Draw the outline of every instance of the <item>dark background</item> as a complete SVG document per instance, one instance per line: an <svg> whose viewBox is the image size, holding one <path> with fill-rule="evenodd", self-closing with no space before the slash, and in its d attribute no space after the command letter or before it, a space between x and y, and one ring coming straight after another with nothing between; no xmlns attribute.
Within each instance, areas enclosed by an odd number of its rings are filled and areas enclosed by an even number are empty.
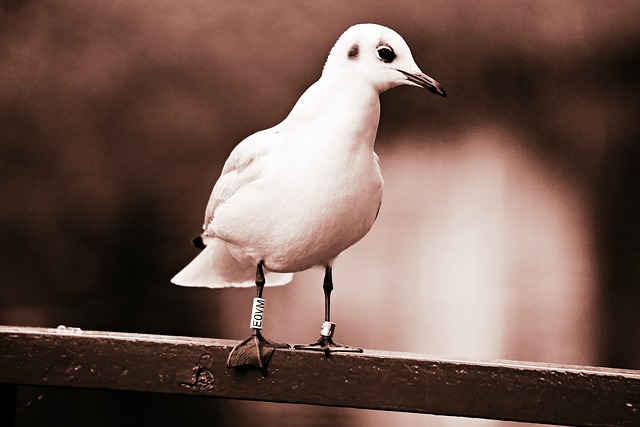
<svg viewBox="0 0 640 427"><path fill-rule="evenodd" d="M375 22L394 28L406 39L420 68L443 83L450 97L444 101L403 88L383 94L378 148L393 151L397 135L438 135L437 145L453 140L465 130L490 123L526 136L513 141L583 197L589 235L594 242L598 322L597 365L640 369L640 197L640 25L640 5L635 1L552 1L298 2L122 1L13 1L0 2L0 164L2 204L0 211L1 256L0 324L54 327L61 324L89 329L201 336L225 335L215 308L219 295L203 289L183 289L169 285L169 278L195 255L188 240L198 232L208 194L230 150L245 136L282 121L303 90L318 78L326 55L338 36L354 22ZM272 411L274 421L282 410L267 405L156 396L42 389L21 391L20 425L106 425L145 422L165 425L198 421L221 425L250 425L252 411ZM356 425L359 412L303 408L298 424Z"/></svg>

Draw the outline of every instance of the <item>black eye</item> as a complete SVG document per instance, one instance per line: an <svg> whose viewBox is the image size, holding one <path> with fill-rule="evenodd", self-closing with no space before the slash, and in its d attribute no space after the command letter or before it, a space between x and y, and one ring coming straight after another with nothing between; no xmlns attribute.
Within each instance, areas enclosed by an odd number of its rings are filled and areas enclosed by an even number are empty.
<svg viewBox="0 0 640 427"><path fill-rule="evenodd" d="M379 46L377 49L377 55L379 59L386 63L390 63L394 60L396 56L394 51L393 50L390 46L382 45L384 46Z"/></svg>

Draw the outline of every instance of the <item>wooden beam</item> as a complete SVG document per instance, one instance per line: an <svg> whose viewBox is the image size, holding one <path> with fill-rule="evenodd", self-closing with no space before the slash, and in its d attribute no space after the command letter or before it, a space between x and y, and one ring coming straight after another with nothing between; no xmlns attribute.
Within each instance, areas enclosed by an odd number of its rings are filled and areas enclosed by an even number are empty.
<svg viewBox="0 0 640 427"><path fill-rule="evenodd" d="M395 353L367 350L361 354L336 354L328 358L319 353L295 350L277 350L272 357L267 377L255 369L227 369L226 362L229 351L238 342L228 340L85 331L68 328L50 329L0 326L0 385L49 386L125 390L207 396L223 398L361 408L578 426L640 426L640 371L502 361L436 359L417 354Z"/></svg>

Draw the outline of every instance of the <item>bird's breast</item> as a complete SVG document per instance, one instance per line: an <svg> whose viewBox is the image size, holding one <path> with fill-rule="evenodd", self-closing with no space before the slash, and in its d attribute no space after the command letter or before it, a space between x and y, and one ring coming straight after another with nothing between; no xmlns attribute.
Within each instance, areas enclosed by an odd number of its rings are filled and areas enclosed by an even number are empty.
<svg viewBox="0 0 640 427"><path fill-rule="evenodd" d="M341 252L362 238L373 225L382 197L382 178L375 154L369 149L343 151L323 147L300 152L292 151L290 155L273 161L271 170L263 177L226 202L216 211L212 227L215 234L233 245L232 254L240 259L252 262L263 260L269 270L285 272L305 270L316 265L328 263Z"/></svg>

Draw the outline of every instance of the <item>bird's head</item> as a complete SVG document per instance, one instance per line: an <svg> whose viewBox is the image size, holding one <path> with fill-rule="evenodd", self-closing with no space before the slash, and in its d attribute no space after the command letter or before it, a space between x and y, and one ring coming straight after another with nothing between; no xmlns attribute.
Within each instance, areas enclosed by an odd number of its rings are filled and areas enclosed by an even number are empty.
<svg viewBox="0 0 640 427"><path fill-rule="evenodd" d="M323 75L337 74L366 80L379 92L383 92L394 87L402 85L410 85L425 88L434 93L442 96L446 96L444 89L436 80L424 74L416 64L408 46L402 37L394 31L386 27L375 24L359 24L351 27L342 34L332 49L324 66Z"/></svg>

